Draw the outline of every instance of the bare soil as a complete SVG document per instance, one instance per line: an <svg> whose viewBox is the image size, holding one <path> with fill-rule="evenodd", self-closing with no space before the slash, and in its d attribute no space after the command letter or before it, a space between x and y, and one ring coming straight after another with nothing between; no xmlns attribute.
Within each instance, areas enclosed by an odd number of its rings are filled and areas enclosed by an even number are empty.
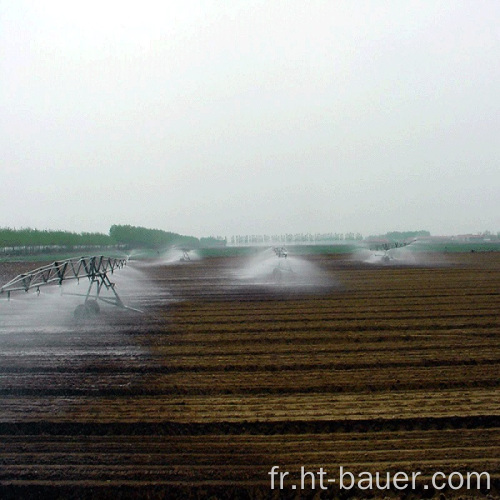
<svg viewBox="0 0 500 500"><path fill-rule="evenodd" d="M0 498L240 498L427 497L498 498L500 482L500 253L489 252L428 258L425 264L410 266L371 265L355 262L345 255L308 257L308 261L318 272L312 281L304 278L281 282L239 279L238 272L246 263L242 258L217 258L174 265L157 262L134 262L114 276L125 303L144 310L144 315L103 305L99 317L84 323L73 320L73 302L57 301L56 310L39 315L33 300L0 304ZM421 471L415 491L339 490L337 485L324 490L293 490L302 466L311 471L323 469L334 475L341 466L353 472ZM435 471L488 472L492 480L491 490L424 489ZM271 491L269 471L274 464L291 474L284 491ZM26 264L0 264L3 282L26 270ZM134 276L120 284L120 272Z"/></svg>

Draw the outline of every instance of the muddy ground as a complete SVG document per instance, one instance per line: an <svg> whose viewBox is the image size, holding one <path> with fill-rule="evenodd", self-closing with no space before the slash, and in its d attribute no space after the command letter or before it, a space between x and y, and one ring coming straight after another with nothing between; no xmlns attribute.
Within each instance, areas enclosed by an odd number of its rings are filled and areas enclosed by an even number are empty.
<svg viewBox="0 0 500 500"><path fill-rule="evenodd" d="M102 304L100 316L76 322L72 312L82 299L67 293L86 292L85 282L18 296L0 303L0 498L213 498L452 497L499 497L500 471L500 253L486 253L420 256L418 263L365 264L346 255L291 258L279 277L272 273L276 262L264 255L249 261L242 258L217 258L190 262L134 261L111 277L124 302L143 314ZM414 490L339 490L338 481L312 491L309 475L303 491L298 484L302 465L309 471L327 470L329 477L337 477L340 465L353 473L421 472ZM436 472L489 472L491 489L483 482L480 491L436 489L429 485L430 476ZM274 465L289 473L282 491L271 490L269 472ZM27 270L25 263L0 264L2 283Z"/></svg>

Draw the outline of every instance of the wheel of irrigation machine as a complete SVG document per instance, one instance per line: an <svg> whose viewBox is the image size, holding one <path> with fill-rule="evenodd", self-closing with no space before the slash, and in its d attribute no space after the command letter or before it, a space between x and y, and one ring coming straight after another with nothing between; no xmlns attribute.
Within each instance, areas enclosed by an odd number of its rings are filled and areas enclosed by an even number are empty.
<svg viewBox="0 0 500 500"><path fill-rule="evenodd" d="M97 316L100 312L100 306L96 300L90 299L92 300L88 300L83 304L78 305L75 310L74 315L75 319L79 321L83 321L88 319L94 316Z"/></svg>
<svg viewBox="0 0 500 500"><path fill-rule="evenodd" d="M98 300L91 299L93 300L87 300L85 305L90 313L91 314L97 316L100 312L100 307L97 301Z"/></svg>
<svg viewBox="0 0 500 500"><path fill-rule="evenodd" d="M82 321L86 319L90 316L90 312L86 305L87 304L81 304L76 307L74 313L75 320Z"/></svg>

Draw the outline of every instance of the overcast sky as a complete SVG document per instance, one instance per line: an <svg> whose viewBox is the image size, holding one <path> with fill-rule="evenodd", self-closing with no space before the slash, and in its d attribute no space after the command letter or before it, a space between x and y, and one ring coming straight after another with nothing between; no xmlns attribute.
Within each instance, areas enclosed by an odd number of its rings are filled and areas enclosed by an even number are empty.
<svg viewBox="0 0 500 500"><path fill-rule="evenodd" d="M107 232L112 224L132 224L198 236L298 232L360 232L365 236L393 230L426 229L437 235L500 230L500 4L498 0L442 1L364 0L212 1L40 1L0 0L0 226Z"/></svg>

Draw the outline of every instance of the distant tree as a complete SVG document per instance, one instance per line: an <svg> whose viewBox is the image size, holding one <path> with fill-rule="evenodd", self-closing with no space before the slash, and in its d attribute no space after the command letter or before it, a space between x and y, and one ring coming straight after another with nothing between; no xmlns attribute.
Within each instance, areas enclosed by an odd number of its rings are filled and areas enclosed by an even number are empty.
<svg viewBox="0 0 500 500"><path fill-rule="evenodd" d="M132 248L136 248L140 247L144 248L159 249L174 245L181 245L193 248L199 248L199 240L191 236L184 236L176 233L155 229L150 229L142 227L138 227L127 225L113 225L110 229L109 236L118 243L126 245Z"/></svg>
<svg viewBox="0 0 500 500"><path fill-rule="evenodd" d="M99 233L87 233L89 232L78 233L63 231L40 230L29 228L16 229L6 228L0 228L0 248L23 249L23 252L28 253L39 252L50 247L54 248L57 247L68 249L91 247L102 247L109 246L114 244L113 240L107 235Z"/></svg>
<svg viewBox="0 0 500 500"><path fill-rule="evenodd" d="M422 237L427 237L431 235L430 231L424 230L417 231L402 231L404 232L397 231L387 232L386 234L378 235L373 235L368 238L370 239L386 239L394 242L397 241L403 241L411 238Z"/></svg>
<svg viewBox="0 0 500 500"><path fill-rule="evenodd" d="M200 238L200 246L203 248L224 247L228 244L227 243L226 239L219 236L215 237L211 236L209 237L204 237Z"/></svg>

